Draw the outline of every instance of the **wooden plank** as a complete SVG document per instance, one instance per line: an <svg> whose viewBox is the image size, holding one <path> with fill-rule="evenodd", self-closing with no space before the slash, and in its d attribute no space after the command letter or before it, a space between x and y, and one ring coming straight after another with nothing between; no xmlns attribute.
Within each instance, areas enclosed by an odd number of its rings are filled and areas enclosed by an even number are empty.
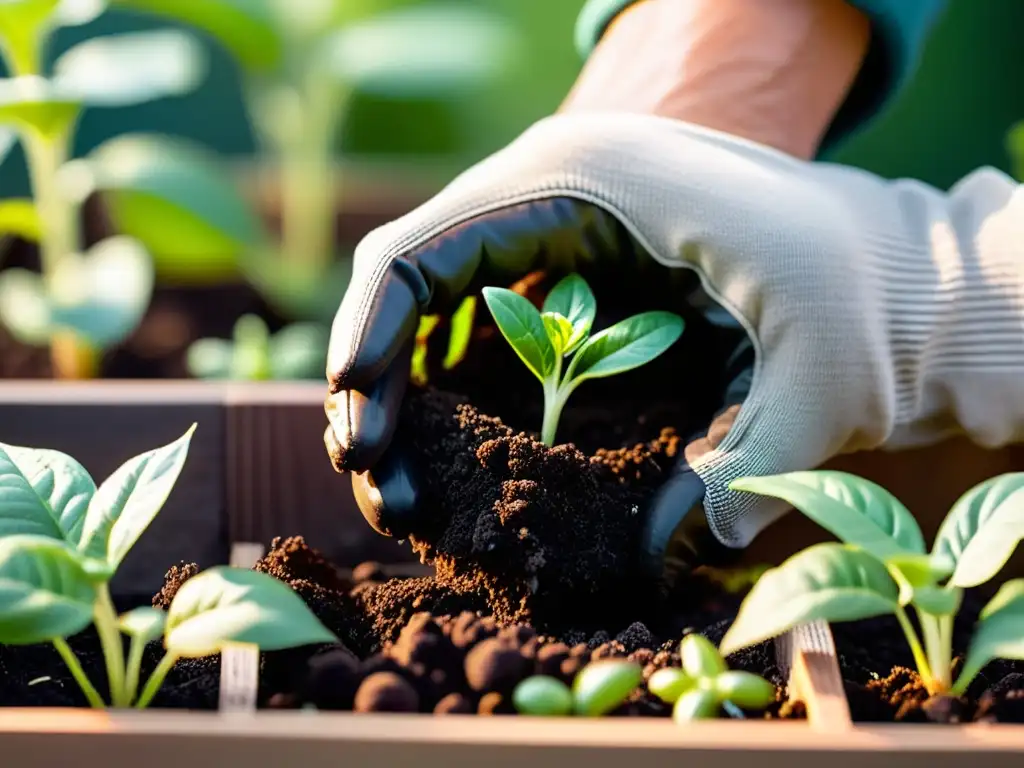
<svg viewBox="0 0 1024 768"><path fill-rule="evenodd" d="M852 728L853 724L840 670L833 637L828 624L823 621L816 621L796 627L775 640L776 658L779 665L788 676L790 697L805 704L809 724L815 729L825 731L843 731Z"/></svg>
<svg viewBox="0 0 1024 768"><path fill-rule="evenodd" d="M796 722L712 721L680 727L665 719L610 719L394 715L366 715L289 712L262 713L241 719L217 714L165 712L94 712L83 710L0 710L0 742L9 765L58 765L165 768L235 765L257 768L286 765L378 768L382 765L416 765L425 768L456 768L485 765L489 768L557 768L584 763L589 768L673 768L683 765L713 765L717 768L791 768L795 761L827 761L828 768L863 768L866 759L873 768L938 768L982 764L989 768L1017 767L1024 756L1024 728L1017 726L880 725L826 733Z"/></svg>

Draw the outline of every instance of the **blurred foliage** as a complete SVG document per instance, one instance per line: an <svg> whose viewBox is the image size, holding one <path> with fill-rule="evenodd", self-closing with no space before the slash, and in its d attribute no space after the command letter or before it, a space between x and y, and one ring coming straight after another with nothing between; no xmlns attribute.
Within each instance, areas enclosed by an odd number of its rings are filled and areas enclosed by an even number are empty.
<svg viewBox="0 0 1024 768"><path fill-rule="evenodd" d="M1024 183L1024 120L1013 127L1007 137L1007 146L1013 165L1013 172L1018 180Z"/></svg>

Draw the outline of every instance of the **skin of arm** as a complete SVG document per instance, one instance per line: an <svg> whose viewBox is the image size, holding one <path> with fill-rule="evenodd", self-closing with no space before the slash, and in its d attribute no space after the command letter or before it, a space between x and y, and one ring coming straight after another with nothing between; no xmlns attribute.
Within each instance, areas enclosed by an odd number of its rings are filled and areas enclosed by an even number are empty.
<svg viewBox="0 0 1024 768"><path fill-rule="evenodd" d="M843 103L863 63L870 42L871 26L865 14L842 0L643 0L628 7L609 25L561 107L562 112L604 111L645 113L674 118L770 146L805 160L813 158L836 112Z"/></svg>

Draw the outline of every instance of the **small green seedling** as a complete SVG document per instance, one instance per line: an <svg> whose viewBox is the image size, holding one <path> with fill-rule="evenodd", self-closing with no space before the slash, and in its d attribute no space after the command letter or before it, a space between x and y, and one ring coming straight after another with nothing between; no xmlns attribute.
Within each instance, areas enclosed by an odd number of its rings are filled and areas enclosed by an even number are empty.
<svg viewBox="0 0 1024 768"><path fill-rule="evenodd" d="M571 690L566 684L554 677L538 675L527 678L518 684L513 693L513 703L520 714L542 716L570 716L599 717L610 712L625 702L642 681L642 668L637 664L626 660L608 659L590 663L576 675Z"/></svg>
<svg viewBox="0 0 1024 768"><path fill-rule="evenodd" d="M622 321L592 336L591 330L596 314L596 299L584 279L573 273L562 280L548 294L540 312L524 297L508 289L489 287L483 290L484 299L501 333L527 367L542 382L545 403L541 437L543 443L553 446L561 412L569 396L584 381L613 375L635 369L659 356L678 340L685 328L682 318L672 313L657 311L642 313ZM563 374L563 360L570 359L569 363Z"/></svg>
<svg viewBox="0 0 1024 768"><path fill-rule="evenodd" d="M722 707L730 704L745 710L762 710L775 700L775 686L755 674L739 670L730 670L713 644L701 635L689 634L680 643L681 668L668 667L657 670L648 679L648 690L666 703L673 705L673 716L676 722L682 723L717 717Z"/></svg>
<svg viewBox="0 0 1024 768"><path fill-rule="evenodd" d="M83 112L89 107L121 107L185 93L196 86L206 70L197 42L183 31L167 30L111 35L84 41L59 56L48 75L44 71L45 52L56 28L88 22L104 10L103 0L5 0L0 3L0 51L10 76L0 80L0 158L20 139L25 152L34 198L0 200L0 234L20 236L39 243L41 274L15 267L0 273L0 318L12 335L26 344L51 347L54 370L59 378L92 378L96 373L100 352L120 342L135 328L148 306L154 281L151 257L139 240L122 235L109 237L85 251L80 225L81 203L96 188L83 163L70 160L76 127Z"/></svg>
<svg viewBox="0 0 1024 768"><path fill-rule="evenodd" d="M294 323L274 334L270 333L265 322L257 315L245 315L236 322L232 340L213 338L199 339L190 346L186 357L189 373L196 378L212 380L292 380L321 378L326 364L327 333L325 327L311 323Z"/></svg>
<svg viewBox="0 0 1024 768"><path fill-rule="evenodd" d="M269 650L336 641L291 588L268 575L239 568L216 567L199 574L183 584L166 612L146 606L117 617L107 585L126 555L165 503L184 464L195 424L179 440L130 459L97 488L87 471L74 459L62 453L0 444L0 644L16 645L52 642L92 707L104 707L104 700L86 675L66 639L93 624L99 636L107 670L111 705L146 707L178 658L217 654L229 643L250 643ZM166 652L139 693L140 673L145 645L163 635ZM126 663L121 632L131 639Z"/></svg>
<svg viewBox="0 0 1024 768"><path fill-rule="evenodd" d="M890 492L868 480L842 472L821 470L736 479L731 488L773 497L786 501L844 542L814 545L765 573L745 599L735 621L721 644L722 653L730 653L777 635L797 625L814 620L853 621L893 613L905 634L922 680L931 693L962 696L982 668L994 658L1024 660L1024 579L1006 582L982 612L957 681L952 680L952 629L964 590L985 583L999 572L1024 536L1024 473L1006 473L979 484L962 496L948 512L929 553L915 518ZM914 608L923 638L923 645L906 612L908 605Z"/></svg>

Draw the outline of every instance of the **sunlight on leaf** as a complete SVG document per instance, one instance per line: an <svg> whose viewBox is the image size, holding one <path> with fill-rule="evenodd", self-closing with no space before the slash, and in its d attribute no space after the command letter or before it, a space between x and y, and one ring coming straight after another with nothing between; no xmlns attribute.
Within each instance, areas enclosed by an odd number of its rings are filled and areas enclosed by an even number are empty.
<svg viewBox="0 0 1024 768"><path fill-rule="evenodd" d="M404 8L372 16L343 27L328 40L325 56L332 71L345 81L363 90L394 96L442 95L477 86L495 78L506 68L514 53L516 40L509 24L499 16L458 5L432 5Z"/></svg>
<svg viewBox="0 0 1024 768"><path fill-rule="evenodd" d="M53 80L58 93L90 105L111 107L133 105L165 97L181 95L194 89L206 74L207 64L203 50L193 36L177 30L159 30L111 35L86 40L61 55L54 64Z"/></svg>
<svg viewBox="0 0 1024 768"><path fill-rule="evenodd" d="M0 124L8 125L23 131L31 131L48 138L56 137L68 130L78 117L81 107L78 99L58 91L50 81L35 75L11 78L0 78Z"/></svg>
<svg viewBox="0 0 1024 768"><path fill-rule="evenodd" d="M20 268L8 268L0 272L0 321L13 337L25 344L33 346L42 346L47 344L52 333L51 314L47 297L39 274Z"/></svg>
<svg viewBox="0 0 1024 768"><path fill-rule="evenodd" d="M0 537L21 534L40 535L63 540L76 545L80 538L82 526L89 503L96 492L96 487L90 475L77 460L59 451L0 444Z"/></svg>
<svg viewBox="0 0 1024 768"><path fill-rule="evenodd" d="M41 235L41 223L34 202L30 199L9 199L0 201L0 234L11 234L30 241L38 242Z"/></svg>

